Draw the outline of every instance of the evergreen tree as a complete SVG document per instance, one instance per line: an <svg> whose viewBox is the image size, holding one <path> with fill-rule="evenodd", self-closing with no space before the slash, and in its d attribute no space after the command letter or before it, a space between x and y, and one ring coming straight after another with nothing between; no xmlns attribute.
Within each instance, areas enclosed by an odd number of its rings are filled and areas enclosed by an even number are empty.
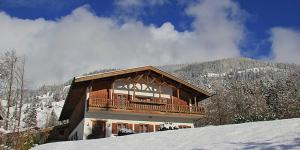
<svg viewBox="0 0 300 150"><path fill-rule="evenodd" d="M57 125L58 123L58 118L55 112L54 111L53 109L52 112L51 112L49 120L47 125L45 126L50 127Z"/></svg>
<svg viewBox="0 0 300 150"><path fill-rule="evenodd" d="M36 103L33 101L29 107L27 107L26 112L27 112L23 120L24 123L25 121L26 127L30 128L31 127L36 127L37 125L37 110Z"/></svg>

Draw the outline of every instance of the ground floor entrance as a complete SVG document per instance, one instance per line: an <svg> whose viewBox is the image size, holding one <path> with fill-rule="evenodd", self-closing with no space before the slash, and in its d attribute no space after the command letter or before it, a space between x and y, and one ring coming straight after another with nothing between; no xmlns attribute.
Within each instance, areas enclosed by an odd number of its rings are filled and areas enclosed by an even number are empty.
<svg viewBox="0 0 300 150"><path fill-rule="evenodd" d="M93 121L92 122L92 134L89 135L88 139L104 138L106 137L106 122L101 120L95 120Z"/></svg>

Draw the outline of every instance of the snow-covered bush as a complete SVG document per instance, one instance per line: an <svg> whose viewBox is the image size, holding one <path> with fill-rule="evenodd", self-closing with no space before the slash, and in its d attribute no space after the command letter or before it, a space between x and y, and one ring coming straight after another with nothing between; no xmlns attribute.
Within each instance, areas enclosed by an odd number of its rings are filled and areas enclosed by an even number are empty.
<svg viewBox="0 0 300 150"><path fill-rule="evenodd" d="M134 131L130 129L124 128L123 128L119 130L118 135L118 136L122 136L127 135L134 134Z"/></svg>
<svg viewBox="0 0 300 150"><path fill-rule="evenodd" d="M160 128L159 131L171 130L175 130L179 128L174 124L170 122L167 122L163 124L160 124Z"/></svg>

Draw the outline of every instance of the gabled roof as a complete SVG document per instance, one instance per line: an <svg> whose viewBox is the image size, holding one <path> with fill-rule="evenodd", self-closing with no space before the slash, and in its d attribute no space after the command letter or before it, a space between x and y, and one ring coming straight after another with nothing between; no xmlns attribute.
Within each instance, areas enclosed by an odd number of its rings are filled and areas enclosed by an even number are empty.
<svg viewBox="0 0 300 150"><path fill-rule="evenodd" d="M201 95L205 98L210 97L211 93L208 92L203 89L200 88L187 82L157 68L150 66L143 66L145 67L141 67L126 69L107 72L89 75L84 76L74 77L71 86L61 113L59 120L63 120L68 119L75 107L75 106L79 100L80 93L84 93L87 89L82 88L87 86L94 80L102 79L107 78L111 78L124 75L145 71L150 71L159 75L162 77L167 79L181 86ZM72 100L73 97L76 97L76 99Z"/></svg>
<svg viewBox="0 0 300 150"><path fill-rule="evenodd" d="M75 82L80 82L97 79L109 77L125 74L142 71L146 70L150 70L157 73L162 75L173 80L177 81L177 82L195 90L204 94L208 96L212 96L210 95L212 94L198 87L187 82L172 75L168 73L156 68L152 66L143 66L145 67L141 67L126 69L113 71L102 73L89 75L77 77L75 77Z"/></svg>

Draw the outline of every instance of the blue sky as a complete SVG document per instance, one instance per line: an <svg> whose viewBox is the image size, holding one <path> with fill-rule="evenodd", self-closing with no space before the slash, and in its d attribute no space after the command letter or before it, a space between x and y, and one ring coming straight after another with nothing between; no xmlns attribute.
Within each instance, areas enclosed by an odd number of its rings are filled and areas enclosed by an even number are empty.
<svg viewBox="0 0 300 150"><path fill-rule="evenodd" d="M300 1L296 0L290 0L286 1L278 0L266 0L262 2L261 0L240 0L235 2L248 14L245 24L249 34L246 41L241 46L243 56L254 58L259 58L270 55L270 44L267 40L269 36L269 31L271 28L276 26L300 29ZM89 5L91 10L98 16L111 17L115 17L120 14L118 12L117 0L71 0L62 1L58 0L46 1L48 0L39 0L35 1L31 0L18 0L14 1L8 0L0 0L0 10L1 10L14 17L25 19L31 19L44 18L48 20L55 20L58 18L68 15L75 9L83 5ZM159 26L166 22L171 22L178 31L191 30L191 23L193 18L183 13L188 3L177 2L174 0L168 2L165 4L144 6L135 10L136 11L144 11L136 18L146 24L152 24ZM128 12L128 14L134 13L136 12Z"/></svg>
<svg viewBox="0 0 300 150"><path fill-rule="evenodd" d="M193 62L198 62L231 57L247 57L272 61L294 63L299 64L298 56L300 56L299 48L300 38L300 1L296 0L283 1L279 0L226 0L222 1L212 0L193 0L189 1L171 0L85 0L50 0L0 0L0 28L4 41L0 45L0 50L15 49L22 54L26 54L29 58L29 63L32 67L32 72L37 73L42 70L53 75L53 80L49 76L51 83L59 76L63 80L70 76L100 68L121 67L127 67L150 64L154 65ZM87 62L77 67L72 66L78 56ZM49 59L48 63L41 65L34 65L45 59ZM121 61L110 61L110 58L117 58ZM41 69L51 65L49 70ZM129 54L136 55L136 59ZM61 67L57 68L58 62Z"/></svg>

